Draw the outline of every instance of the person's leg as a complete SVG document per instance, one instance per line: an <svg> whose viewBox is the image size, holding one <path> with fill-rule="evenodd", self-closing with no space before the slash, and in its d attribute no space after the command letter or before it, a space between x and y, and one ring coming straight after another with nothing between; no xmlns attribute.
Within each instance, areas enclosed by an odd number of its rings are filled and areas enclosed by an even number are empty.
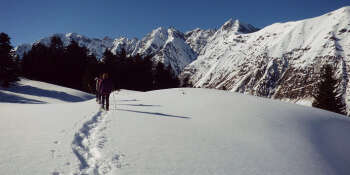
<svg viewBox="0 0 350 175"><path fill-rule="evenodd" d="M108 112L109 108L109 98L110 94L107 94L106 97L106 109Z"/></svg>
<svg viewBox="0 0 350 175"><path fill-rule="evenodd" d="M106 97L103 93L102 95L102 108L105 109L105 103Z"/></svg>

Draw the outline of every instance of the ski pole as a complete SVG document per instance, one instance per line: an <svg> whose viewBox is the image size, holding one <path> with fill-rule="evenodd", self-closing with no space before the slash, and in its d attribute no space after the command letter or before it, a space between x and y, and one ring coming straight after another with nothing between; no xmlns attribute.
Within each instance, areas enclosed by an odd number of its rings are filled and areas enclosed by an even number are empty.
<svg viewBox="0 0 350 175"><path fill-rule="evenodd" d="M117 102L116 98L117 92L115 92L114 95L114 108L116 112L117 108L117 104L116 106Z"/></svg>

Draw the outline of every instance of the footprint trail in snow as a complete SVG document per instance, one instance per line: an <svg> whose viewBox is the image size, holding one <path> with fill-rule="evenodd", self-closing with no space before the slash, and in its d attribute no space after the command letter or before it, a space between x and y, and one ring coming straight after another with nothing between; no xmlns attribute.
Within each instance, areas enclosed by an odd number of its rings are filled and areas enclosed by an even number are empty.
<svg viewBox="0 0 350 175"><path fill-rule="evenodd" d="M91 119L83 124L83 125L75 135L72 144L72 148L73 152L76 156L80 162L80 167L72 174L77 175L87 175L91 174L98 175L106 174L110 172L112 168L112 166L110 162L103 159L103 157L100 151L103 148L104 144L107 140L106 136L103 135L102 131L106 129L106 118L108 117L109 113L105 111L99 110Z"/></svg>

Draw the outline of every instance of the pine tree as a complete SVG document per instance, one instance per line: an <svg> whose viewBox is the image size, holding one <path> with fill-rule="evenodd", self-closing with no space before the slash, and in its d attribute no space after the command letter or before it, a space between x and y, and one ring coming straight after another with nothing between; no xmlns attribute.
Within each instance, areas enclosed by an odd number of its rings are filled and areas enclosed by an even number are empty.
<svg viewBox="0 0 350 175"><path fill-rule="evenodd" d="M343 101L341 92L340 91L336 89L337 85L337 80L333 77L333 73L332 66L330 65L326 65L322 70L321 80L319 84L316 92L314 96L315 100L312 104L313 107L315 107L334 112L341 114L345 114L346 105L345 105Z"/></svg>
<svg viewBox="0 0 350 175"><path fill-rule="evenodd" d="M106 65L113 64L116 62L116 56L108 49L106 49L103 54L102 60Z"/></svg>
<svg viewBox="0 0 350 175"><path fill-rule="evenodd" d="M144 91L152 90L153 88L153 72L152 70L153 66L153 62L152 62L150 57L148 56L147 56L143 58L139 55L135 55L137 56L133 57L134 63L132 68L134 73L132 75L136 81L135 81L132 83L135 90Z"/></svg>
<svg viewBox="0 0 350 175"><path fill-rule="evenodd" d="M88 55L88 49L85 47L81 47L77 42L73 41L71 41L71 43L66 47L65 52L65 58L63 69L65 70L64 73L61 69L60 73L63 73L68 74L67 77L63 77L68 81L65 82L66 86L74 88L81 90L84 89L82 84L84 75L87 67L89 58Z"/></svg>
<svg viewBox="0 0 350 175"><path fill-rule="evenodd" d="M141 76L143 88L142 90L146 91L151 90L154 88L153 82L154 84L153 69L153 63L150 56L147 56L143 58L142 67L142 72Z"/></svg>
<svg viewBox="0 0 350 175"><path fill-rule="evenodd" d="M169 64L166 69L168 82L167 83L167 88L175 88L180 86L180 80L176 77L170 64Z"/></svg>
<svg viewBox="0 0 350 175"><path fill-rule="evenodd" d="M87 65L83 76L82 79L82 90L87 91L85 92L95 93L95 77L98 76L98 61L95 55L88 55L87 61Z"/></svg>
<svg viewBox="0 0 350 175"><path fill-rule="evenodd" d="M178 78L173 75L172 69L170 65L169 65L165 68L164 64L162 62L158 62L158 63L155 70L155 89L159 89L174 88L179 87L180 82Z"/></svg>
<svg viewBox="0 0 350 175"><path fill-rule="evenodd" d="M8 87L10 82L17 81L18 79L18 65L16 65L15 59L15 55L12 51L13 47L11 45L10 41L10 37L5 33L0 33L0 81L2 81L2 86L7 87Z"/></svg>
<svg viewBox="0 0 350 175"><path fill-rule="evenodd" d="M155 81L154 83L155 85L155 89L162 89L166 88L166 85L165 84L167 80L166 79L166 71L164 67L164 64L162 62L158 62L156 67L155 69L155 73L154 77Z"/></svg>
<svg viewBox="0 0 350 175"><path fill-rule="evenodd" d="M187 76L186 77L182 79L182 84L181 82L182 85L180 86L185 87L193 87L192 83L190 82L190 78L191 77Z"/></svg>
<svg viewBox="0 0 350 175"><path fill-rule="evenodd" d="M54 83L58 84L65 85L62 78L63 76L61 73L63 68L64 69L65 69L64 64L65 61L64 56L64 46L62 41L60 37L56 36L52 36L50 41L51 41L48 49L49 53L48 52L49 56L45 58L44 57L46 64L46 70L45 70L47 77L45 77L45 80Z"/></svg>
<svg viewBox="0 0 350 175"><path fill-rule="evenodd" d="M49 50L49 48L44 45L40 43L36 43L38 44L34 44L29 52L24 54L22 60L22 72L25 77L32 79L43 81L47 81L46 78L50 78L51 77L46 75L48 75L48 71L50 67L49 61L48 57L50 57Z"/></svg>

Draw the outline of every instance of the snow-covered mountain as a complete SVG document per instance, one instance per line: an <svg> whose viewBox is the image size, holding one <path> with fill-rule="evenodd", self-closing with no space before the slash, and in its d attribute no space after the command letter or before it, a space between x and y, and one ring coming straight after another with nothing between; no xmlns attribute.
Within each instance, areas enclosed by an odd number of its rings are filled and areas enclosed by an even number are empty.
<svg viewBox="0 0 350 175"><path fill-rule="evenodd" d="M211 29L205 30L198 28L197 28L193 30L185 33L186 43L190 45L191 48L198 54L200 54L203 47L207 44L208 40L216 31L216 30Z"/></svg>
<svg viewBox="0 0 350 175"><path fill-rule="evenodd" d="M320 68L327 63L333 65L340 82L339 86L343 91L345 100L348 101L350 90L349 78L350 68L350 7L345 7L318 17L305 20L273 24L253 33L242 33L251 27L241 29L231 20L226 23L210 37L208 39L205 46L201 50L197 60L188 65L180 76L189 76L196 87L203 87L223 89L266 97L295 101L306 100L310 103L312 95L315 89L315 85L319 78Z"/></svg>
<svg viewBox="0 0 350 175"><path fill-rule="evenodd" d="M240 21L237 19L235 20L231 18L218 30L214 29L202 30L204 29L197 28L191 31L186 32L185 36L186 38L186 43L190 45L190 46L197 54L201 54L202 49L206 46L208 42L212 42L213 38L218 38L217 37L218 33L226 33L226 35L229 35L233 33L236 34L243 34L255 32L259 30L259 29L249 24L244 23ZM215 36L213 37L213 35L217 35Z"/></svg>
<svg viewBox="0 0 350 175"><path fill-rule="evenodd" d="M84 46L93 54L100 58L102 57L105 50L110 49L112 53L116 54L117 53L124 49L128 55L133 55L139 54L143 56L152 55L155 62L160 61L166 64L171 66L175 74L179 74L183 69L187 65L196 59L197 55L192 49L186 42L185 35L181 32L173 28L166 29L161 27L154 30L139 41L137 38L131 39L123 37L114 39L114 40L107 37L103 39L91 39L87 37L75 33L59 34L55 34L52 36L44 38L37 41L33 44L40 43L49 46L52 37L57 36L62 40L65 46L69 45L72 40L76 41L80 46ZM20 57L22 57L24 53L30 51L32 44L24 44L15 48L15 50Z"/></svg>
<svg viewBox="0 0 350 175"><path fill-rule="evenodd" d="M110 48L112 47L114 42L113 39L106 37L102 39L91 39L85 36L77 34L78 33L69 33L65 34L54 34L51 36L43 38L31 44L23 44L16 47L15 50L20 57L22 57L24 53L24 52L28 52L33 44L40 43L49 46L51 42L51 37L56 36L60 38L65 46L68 46L72 40L76 41L80 46L84 46L93 54L100 58L103 54L106 48Z"/></svg>
<svg viewBox="0 0 350 175"><path fill-rule="evenodd" d="M231 18L218 29L203 30L198 28L188 32L183 33L173 28L157 28L140 40L124 38L108 39L92 39L76 34L71 33L64 35L58 34L66 45L72 39L77 40L79 44L86 46L92 52L100 58L107 47L114 53L120 52L124 48L129 55L153 55L154 61L163 61L166 65L170 64L176 74L180 74L180 77L190 77L190 81L197 87L203 87L225 89L238 92L302 103L310 104L315 89L315 85L319 78L320 68L325 64L332 64L340 81L339 88L342 89L345 100L348 101L350 91L349 83L350 39L350 7L345 7L318 17L297 21L282 23L276 23L259 30L251 25ZM16 52L20 55L31 47L27 44L18 47ZM49 37L37 41L47 44L49 43Z"/></svg>
<svg viewBox="0 0 350 175"><path fill-rule="evenodd" d="M138 44L139 40L137 38L129 39L125 37L120 37L122 38L118 38L113 41L112 48L110 48L112 53L115 54L116 54L122 51L123 48L126 52L127 53L133 53L136 48Z"/></svg>
<svg viewBox="0 0 350 175"><path fill-rule="evenodd" d="M175 73L176 74L180 74L183 68L187 65L194 61L197 57L197 55L192 49L186 42L185 35L181 32L173 28L166 29L161 27L154 30L150 33L145 36L142 40L138 42L136 47L132 54L133 55L137 54L144 55L153 55L154 61L160 61L168 65L170 64Z"/></svg>

